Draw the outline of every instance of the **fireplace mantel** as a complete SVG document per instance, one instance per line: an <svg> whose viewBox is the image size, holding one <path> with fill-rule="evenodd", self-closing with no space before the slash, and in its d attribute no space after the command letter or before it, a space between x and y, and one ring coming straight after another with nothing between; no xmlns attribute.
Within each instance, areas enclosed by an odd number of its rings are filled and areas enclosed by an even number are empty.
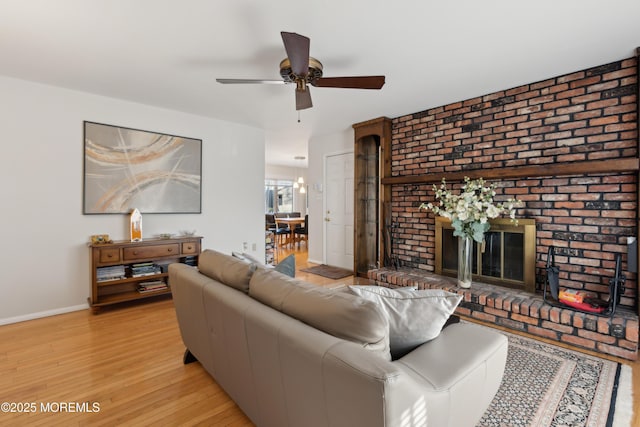
<svg viewBox="0 0 640 427"><path fill-rule="evenodd" d="M462 181L466 177L472 179L483 178L487 180L500 179L523 178L533 176L543 177L547 176L570 175L590 173L635 172L640 171L640 160L636 158L623 158L615 161L607 160L598 160L578 162L570 162L531 166L504 167L497 169L470 169L460 172L436 173L397 176L381 179L382 184L391 185L437 183L445 179L450 182Z"/></svg>

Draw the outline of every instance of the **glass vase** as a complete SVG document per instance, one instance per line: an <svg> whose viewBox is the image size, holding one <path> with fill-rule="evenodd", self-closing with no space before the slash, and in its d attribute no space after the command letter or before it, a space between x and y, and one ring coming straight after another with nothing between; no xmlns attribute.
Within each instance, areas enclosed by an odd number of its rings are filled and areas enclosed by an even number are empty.
<svg viewBox="0 0 640 427"><path fill-rule="evenodd" d="M469 237L459 237L458 242L458 269L457 274L458 286L462 288L471 288L472 276L473 262L472 258L473 254L473 239Z"/></svg>

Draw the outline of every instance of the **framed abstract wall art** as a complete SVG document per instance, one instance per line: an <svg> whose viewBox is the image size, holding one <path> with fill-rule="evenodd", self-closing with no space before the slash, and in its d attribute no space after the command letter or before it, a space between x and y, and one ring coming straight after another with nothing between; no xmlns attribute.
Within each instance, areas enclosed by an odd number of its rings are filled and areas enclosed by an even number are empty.
<svg viewBox="0 0 640 427"><path fill-rule="evenodd" d="M135 207L142 213L201 213L201 192L202 140L84 121L84 187L83 214L129 214Z"/></svg>

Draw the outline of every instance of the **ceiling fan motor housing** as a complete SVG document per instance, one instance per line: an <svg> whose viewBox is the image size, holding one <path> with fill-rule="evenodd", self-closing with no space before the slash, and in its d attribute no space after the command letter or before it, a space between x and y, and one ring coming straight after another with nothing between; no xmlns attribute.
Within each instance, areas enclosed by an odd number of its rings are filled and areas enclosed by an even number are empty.
<svg viewBox="0 0 640 427"><path fill-rule="evenodd" d="M306 76L299 76L293 73L289 59L287 58L281 61L280 66L280 74L286 83L297 83L298 80L302 79L309 83L310 83L322 77L323 73L323 67L320 61L312 57L309 57L309 70Z"/></svg>

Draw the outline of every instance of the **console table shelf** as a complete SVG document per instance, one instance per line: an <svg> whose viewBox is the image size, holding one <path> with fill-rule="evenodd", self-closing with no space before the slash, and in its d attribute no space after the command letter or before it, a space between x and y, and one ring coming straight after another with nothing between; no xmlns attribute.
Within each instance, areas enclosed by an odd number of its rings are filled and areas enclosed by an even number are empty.
<svg viewBox="0 0 640 427"><path fill-rule="evenodd" d="M171 294L171 290L167 270L168 264L179 262L196 266L201 249L201 236L186 236L169 239L150 239L138 242L121 241L105 244L90 244L91 258L91 279L92 289L89 304L94 313L98 313L101 307L124 302L144 299L164 295ZM146 284L152 284L167 287L153 290L139 290ZM133 274L134 269L147 267L152 271L147 274ZM105 276L100 280L100 272L109 271L110 275Z"/></svg>
<svg viewBox="0 0 640 427"><path fill-rule="evenodd" d="M148 298L172 293L170 289L166 289L164 290L151 292L143 294L136 291L119 292L119 293L108 295L104 295L100 297L100 302L96 304L92 304L92 309L95 313L99 312L99 307L115 304L123 302L136 300Z"/></svg>
<svg viewBox="0 0 640 427"><path fill-rule="evenodd" d="M110 286L114 284L119 284L133 282L137 283L143 281L153 280L157 280L166 277L168 277L168 273L162 273L158 274L140 277L130 277L122 279L112 280L98 281L97 284L98 287L105 286Z"/></svg>

